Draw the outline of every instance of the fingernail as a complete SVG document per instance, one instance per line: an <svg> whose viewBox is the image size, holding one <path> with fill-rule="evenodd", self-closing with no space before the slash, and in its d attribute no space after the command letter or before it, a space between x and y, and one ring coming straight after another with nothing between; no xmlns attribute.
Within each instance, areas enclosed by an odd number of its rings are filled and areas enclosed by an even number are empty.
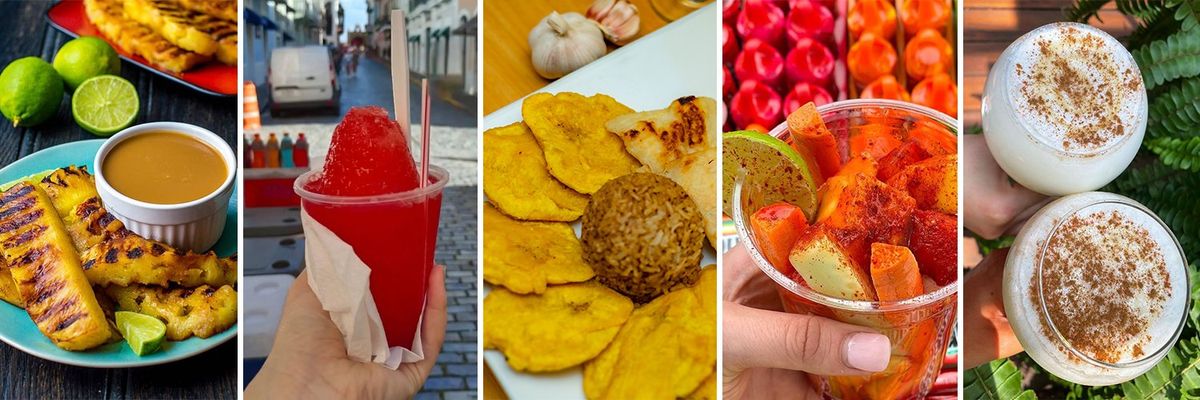
<svg viewBox="0 0 1200 400"><path fill-rule="evenodd" d="M886 368L890 358L890 341L886 336L874 333L859 332L850 335L844 342L844 350L846 365L859 370L873 372L881 371Z"/></svg>

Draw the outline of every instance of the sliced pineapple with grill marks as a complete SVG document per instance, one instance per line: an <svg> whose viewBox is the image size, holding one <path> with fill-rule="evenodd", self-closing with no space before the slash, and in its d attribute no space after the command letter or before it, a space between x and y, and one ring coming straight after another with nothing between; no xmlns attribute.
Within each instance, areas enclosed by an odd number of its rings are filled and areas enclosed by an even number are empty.
<svg viewBox="0 0 1200 400"><path fill-rule="evenodd" d="M104 286L139 284L166 287L172 284L185 287L194 287L204 285L218 286L236 284L237 262L235 257L220 259L212 251L202 254L177 250L163 243L143 238L130 232L125 234L112 234L104 241L90 248L82 254L82 265L86 275L93 284Z"/></svg>
<svg viewBox="0 0 1200 400"><path fill-rule="evenodd" d="M110 286L105 289L107 294L116 302L119 310L136 312L156 317L165 322L167 331L166 336L168 340L179 341L194 336L206 338L227 329L237 321L237 293L230 285L216 287L205 285L194 288L166 288L138 285L125 286Z"/></svg>
<svg viewBox="0 0 1200 400"><path fill-rule="evenodd" d="M101 242L109 233L126 233L123 224L103 208L95 186L94 178L85 167L70 166L57 169L41 180L40 185L48 194L72 239L77 251L81 253Z"/></svg>
<svg viewBox="0 0 1200 400"><path fill-rule="evenodd" d="M93 290L81 268L78 255L63 224L45 192L38 187L27 182L21 182L0 194L0 245L16 288L26 306L26 310L41 332L59 347L68 350L85 350L104 344L111 336L107 322Z"/></svg>
<svg viewBox="0 0 1200 400"><path fill-rule="evenodd" d="M90 22L110 40L127 52L137 54L156 66L177 73L181 73L211 59L212 57L189 51L168 41L152 29L128 17L125 12L123 0L84 0L85 12Z"/></svg>
<svg viewBox="0 0 1200 400"><path fill-rule="evenodd" d="M124 10L127 16L149 27L168 41L184 49L206 56L217 55L219 60L225 63L237 65L237 23L190 10L173 0L124 0Z"/></svg>

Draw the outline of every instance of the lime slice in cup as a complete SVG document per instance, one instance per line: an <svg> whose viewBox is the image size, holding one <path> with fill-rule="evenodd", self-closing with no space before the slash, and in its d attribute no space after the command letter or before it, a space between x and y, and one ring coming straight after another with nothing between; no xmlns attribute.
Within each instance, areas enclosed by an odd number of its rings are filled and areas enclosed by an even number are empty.
<svg viewBox="0 0 1200 400"><path fill-rule="evenodd" d="M166 327L164 323L155 317L139 313L124 311L119 311L115 313L117 329L122 335L133 352L139 356L143 356L158 351L165 337Z"/></svg>
<svg viewBox="0 0 1200 400"><path fill-rule="evenodd" d="M769 135L754 131L737 131L724 133L722 143L723 172L722 170L724 212L732 216L732 203L742 199L732 199L735 182L742 178L747 199L745 213L752 213L764 206L779 202L786 202L797 206L811 219L818 205L816 175L804 157L784 141Z"/></svg>
<svg viewBox="0 0 1200 400"><path fill-rule="evenodd" d="M135 87L128 81L118 76L110 75L101 75L89 79L80 84L72 96L72 113L77 124L84 129L98 136L109 136L131 125L134 121L140 109L140 101Z"/></svg>

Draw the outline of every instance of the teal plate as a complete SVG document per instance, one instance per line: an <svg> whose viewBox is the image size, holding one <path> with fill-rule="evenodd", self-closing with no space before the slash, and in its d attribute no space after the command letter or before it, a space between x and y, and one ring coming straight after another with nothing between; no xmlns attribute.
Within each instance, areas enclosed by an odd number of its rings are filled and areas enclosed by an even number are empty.
<svg viewBox="0 0 1200 400"><path fill-rule="evenodd" d="M25 311L0 301L0 340L14 347L37 357L69 365L100 368L123 368L163 364L191 357L222 344L236 336L237 330L236 324L225 331L206 339L192 338L179 342L164 341L161 351L144 356L138 356L122 341L81 352L73 352L60 349L41 333ZM104 139L94 139L68 143L44 149L0 169L0 183L7 182L47 170L73 165L81 166L85 165L93 172L92 162ZM213 249L218 255L227 256L237 252L237 196L236 189L227 209L227 222L221 238Z"/></svg>

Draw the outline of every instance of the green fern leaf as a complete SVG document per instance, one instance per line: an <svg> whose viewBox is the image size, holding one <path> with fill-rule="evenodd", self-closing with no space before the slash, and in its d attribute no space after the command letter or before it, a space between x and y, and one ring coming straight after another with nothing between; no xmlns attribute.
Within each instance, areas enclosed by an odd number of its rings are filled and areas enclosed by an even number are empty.
<svg viewBox="0 0 1200 400"><path fill-rule="evenodd" d="M1141 70L1148 91L1169 81L1180 78L1200 75L1200 29L1194 29L1175 33L1163 40L1158 40L1136 50L1133 55Z"/></svg>
<svg viewBox="0 0 1200 400"><path fill-rule="evenodd" d="M1132 52L1154 41L1164 39L1170 35L1181 30L1182 22L1167 13L1162 13L1154 18L1140 21L1135 29L1125 39L1126 47Z"/></svg>
<svg viewBox="0 0 1200 400"><path fill-rule="evenodd" d="M1143 20L1152 19L1164 11L1165 5L1162 0L1116 0L1118 10L1127 15L1131 15Z"/></svg>
<svg viewBox="0 0 1200 400"><path fill-rule="evenodd" d="M1149 124L1147 128L1147 136L1151 138L1170 136L1181 138L1200 136L1200 78L1191 78L1177 81L1154 96L1149 105Z"/></svg>
<svg viewBox="0 0 1200 400"><path fill-rule="evenodd" d="M1068 7L1065 11L1066 20L1075 22L1086 23L1090 19L1096 16L1099 21L1098 14L1099 10L1105 5L1113 0L1077 0L1073 6Z"/></svg>
<svg viewBox="0 0 1200 400"><path fill-rule="evenodd" d="M1167 0L1167 6L1175 10L1174 15L1175 19L1182 22L1182 30L1190 30L1198 26L1197 21L1200 21L1200 1L1196 0Z"/></svg>
<svg viewBox="0 0 1200 400"><path fill-rule="evenodd" d="M1189 322L1190 333L1193 335L1200 331L1200 285L1196 284L1200 282L1200 276L1197 275L1199 272L1194 262L1188 266L1191 281L1190 286L1190 293L1191 307L1189 311Z"/></svg>
<svg viewBox="0 0 1200 400"><path fill-rule="evenodd" d="M1161 361L1144 374L1133 380L1122 384L1122 389L1126 398L1135 400L1144 399L1174 399L1193 398L1189 395L1200 388L1200 341L1195 337L1181 339L1167 354Z"/></svg>
<svg viewBox="0 0 1200 400"><path fill-rule="evenodd" d="M1144 142L1144 146L1159 156L1164 164L1180 169L1196 172L1200 171L1200 135L1186 139L1168 137L1163 137L1150 140Z"/></svg>
<svg viewBox="0 0 1200 400"><path fill-rule="evenodd" d="M966 371L963 383L964 399L973 400L1019 400L1036 399L1036 395L1030 390L1022 389L1022 375L1013 362L1006 359L994 361Z"/></svg>

